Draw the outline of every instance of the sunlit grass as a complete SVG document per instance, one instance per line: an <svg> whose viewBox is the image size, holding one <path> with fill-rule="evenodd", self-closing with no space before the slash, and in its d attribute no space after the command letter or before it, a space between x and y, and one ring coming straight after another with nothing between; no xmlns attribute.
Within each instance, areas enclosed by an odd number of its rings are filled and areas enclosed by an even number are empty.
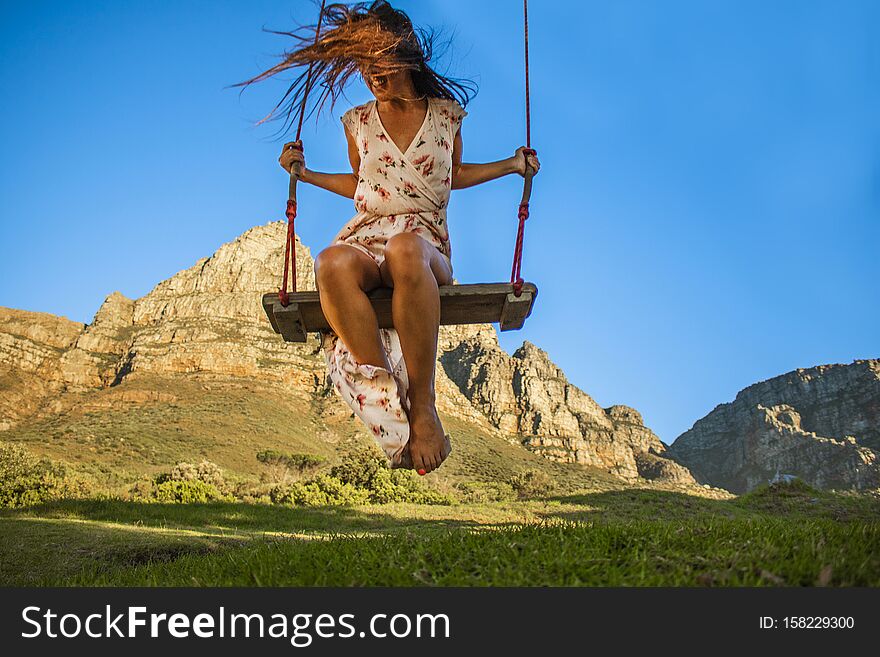
<svg viewBox="0 0 880 657"><path fill-rule="evenodd" d="M0 512L0 583L10 585L190 585L477 586L609 585L614 586L742 586L783 585L880 586L880 501L872 497L819 491L798 483L763 488L731 500L715 500L671 492L637 488L568 495L532 501L443 506L401 504L355 507L286 507L235 503L188 505L145 504L119 501L64 501L31 508Z"/></svg>

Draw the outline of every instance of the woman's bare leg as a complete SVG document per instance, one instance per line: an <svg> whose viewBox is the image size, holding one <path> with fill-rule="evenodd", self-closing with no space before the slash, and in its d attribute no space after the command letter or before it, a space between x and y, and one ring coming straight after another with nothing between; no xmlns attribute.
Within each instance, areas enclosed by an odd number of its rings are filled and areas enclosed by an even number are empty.
<svg viewBox="0 0 880 657"><path fill-rule="evenodd" d="M355 360L361 363L384 367L390 371L391 367L381 342L376 315L366 292L383 285L378 265L372 258L354 247L342 244L334 244L321 251L315 261L315 277L322 309L331 327L347 347Z"/></svg>
<svg viewBox="0 0 880 657"><path fill-rule="evenodd" d="M382 279L387 286L395 288L392 299L392 314L406 365L409 387L410 451L414 468L430 472L438 467L449 453L442 425L436 410L434 383L440 312L438 285L451 283L452 273L446 260L433 245L414 233L401 233L389 238L384 251L385 260L380 267Z"/></svg>

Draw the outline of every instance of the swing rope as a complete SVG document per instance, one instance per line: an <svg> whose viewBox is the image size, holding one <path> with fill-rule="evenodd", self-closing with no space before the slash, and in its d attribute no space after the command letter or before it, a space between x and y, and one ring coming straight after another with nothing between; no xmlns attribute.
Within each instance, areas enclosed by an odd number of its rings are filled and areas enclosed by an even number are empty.
<svg viewBox="0 0 880 657"><path fill-rule="evenodd" d="M288 271L293 272L290 281L291 292L296 292L295 232L294 226L297 213L296 184L301 173L296 166L292 167L286 213L288 224L282 286L279 290L279 300L283 307L289 306ZM525 220L529 219L529 203L534 172L526 161L524 188L518 212L518 225L510 283L513 285L515 297L521 296L523 281L521 270ZM526 129L526 147L523 152L524 156L535 155L536 151L531 148L530 110L528 11L528 0L523 0L524 12L525 81ZM311 89L313 68L310 64L300 110L295 142L300 142L301 132L308 95ZM326 0L322 0L315 36L315 44L319 42L320 30L325 9ZM295 144L292 148L302 151L302 144Z"/></svg>
<svg viewBox="0 0 880 657"><path fill-rule="evenodd" d="M289 187L289 196L285 213L288 220L288 226L285 250L285 257L282 286L279 290L279 300L283 307L289 306L288 279L288 269L292 272L290 284L291 292L295 293L297 289L295 249L295 220L297 213L296 186L298 178L303 174L298 166L292 166ZM308 96L312 86L313 65L310 63L302 100L300 107L298 123L295 142L299 142L301 137L301 133ZM314 45L318 44L325 8L326 0L322 0L316 31ZM297 143L292 147L302 152L302 145Z"/></svg>
<svg viewBox="0 0 880 657"><path fill-rule="evenodd" d="M523 194L518 211L518 227L510 282L513 286L515 297L521 296L523 281L521 274L522 254L525 222L529 217L529 203L534 172L526 160L525 177ZM536 154L535 150L531 148L530 135L530 111L529 58L528 13L528 0L524 0L524 40L525 62L525 94L526 116L526 148L523 152L525 157Z"/></svg>

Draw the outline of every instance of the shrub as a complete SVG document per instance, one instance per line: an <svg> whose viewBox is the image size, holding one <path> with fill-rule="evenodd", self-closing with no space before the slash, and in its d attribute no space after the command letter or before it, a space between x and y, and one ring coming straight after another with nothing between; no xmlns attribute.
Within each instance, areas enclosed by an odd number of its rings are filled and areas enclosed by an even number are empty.
<svg viewBox="0 0 880 657"><path fill-rule="evenodd" d="M171 471L157 475L149 482L137 482L130 490L131 499L141 501L153 501L163 503L200 503L216 501L234 501L235 497L226 490L227 486L221 468L216 464L205 460L198 464L181 462L172 467Z"/></svg>
<svg viewBox="0 0 880 657"><path fill-rule="evenodd" d="M155 480L150 480L140 479L131 486L128 490L127 495L123 495L124 499L138 501L148 501L153 499L154 494L156 487Z"/></svg>
<svg viewBox="0 0 880 657"><path fill-rule="evenodd" d="M419 504L447 505L457 501L451 496L425 486L413 470L393 469L386 467L377 473L370 490L370 502L376 504L383 504L393 502L405 502Z"/></svg>
<svg viewBox="0 0 880 657"><path fill-rule="evenodd" d="M372 488L375 479L380 471L389 469L384 458L377 453L375 449L369 448L360 448L348 452L343 457L341 463L331 468L330 475L344 482L359 488L368 489Z"/></svg>
<svg viewBox="0 0 880 657"><path fill-rule="evenodd" d="M364 504L368 502L369 493L350 484L343 482L331 475L322 475L306 482L297 482L287 487L277 486L270 491L270 496L273 502L277 504L312 506L328 506Z"/></svg>
<svg viewBox="0 0 880 657"><path fill-rule="evenodd" d="M329 473L303 482L298 482L288 486L277 486L269 493L273 502L285 504L302 505L384 504L395 502L405 502L423 504L452 504L454 499L437 491L425 487L412 470L390 469L382 456L372 449L362 448L345 454L340 464L333 467Z"/></svg>
<svg viewBox="0 0 880 657"><path fill-rule="evenodd" d="M250 504L271 505L273 502L269 494L265 494L257 492L245 492L240 495L239 498L242 502Z"/></svg>
<svg viewBox="0 0 880 657"><path fill-rule="evenodd" d="M534 469L528 469L513 476L508 482L520 499L528 499L546 496L553 492L555 485L551 477L542 471Z"/></svg>
<svg viewBox="0 0 880 657"><path fill-rule="evenodd" d="M466 482L457 484L456 488L461 492L461 501L467 503L483 503L505 501L510 501L516 498L517 494L512 485L506 482Z"/></svg>
<svg viewBox="0 0 880 657"><path fill-rule="evenodd" d="M234 501L233 496L222 493L215 485L199 480L167 480L156 484L151 493L151 500L162 503L178 503L183 504L212 502L217 501Z"/></svg>
<svg viewBox="0 0 880 657"><path fill-rule="evenodd" d="M256 459L268 467L268 478L275 483L287 483L291 477L291 472L301 476L314 471L324 464L327 460L324 456L302 453L285 453L275 450L264 450L256 454Z"/></svg>
<svg viewBox="0 0 880 657"><path fill-rule="evenodd" d="M221 468L217 464L204 460L198 464L183 462L177 463L169 473L164 473L156 477L155 482L159 484L170 481L198 481L212 485L218 488L222 488L225 482Z"/></svg>
<svg viewBox="0 0 880 657"><path fill-rule="evenodd" d="M69 476L67 469L64 465L46 458L38 458L19 445L0 442L0 507L23 507L65 497L82 497L88 494L88 487L84 481Z"/></svg>

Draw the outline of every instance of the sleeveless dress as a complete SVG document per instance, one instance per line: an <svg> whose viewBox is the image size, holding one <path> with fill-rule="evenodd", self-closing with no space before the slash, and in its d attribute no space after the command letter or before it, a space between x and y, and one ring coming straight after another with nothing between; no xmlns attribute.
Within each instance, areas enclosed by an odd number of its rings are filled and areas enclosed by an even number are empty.
<svg viewBox="0 0 880 657"><path fill-rule="evenodd" d="M419 131L402 153L382 125L374 100L352 108L342 115L341 120L357 143L360 159L357 187L354 198L357 214L348 221L333 239L332 244L347 244L364 252L379 264L383 263L385 245L391 236L404 232L413 232L433 245L451 262L451 250L446 214L451 187L452 150L455 136L467 112L456 101L429 97L426 115ZM322 331L322 348L327 366L327 373L340 396L368 428L392 463L399 463L409 438L409 426L404 409L408 387L408 379L397 330L380 328L380 338L393 370L356 361L340 338L332 331Z"/></svg>

